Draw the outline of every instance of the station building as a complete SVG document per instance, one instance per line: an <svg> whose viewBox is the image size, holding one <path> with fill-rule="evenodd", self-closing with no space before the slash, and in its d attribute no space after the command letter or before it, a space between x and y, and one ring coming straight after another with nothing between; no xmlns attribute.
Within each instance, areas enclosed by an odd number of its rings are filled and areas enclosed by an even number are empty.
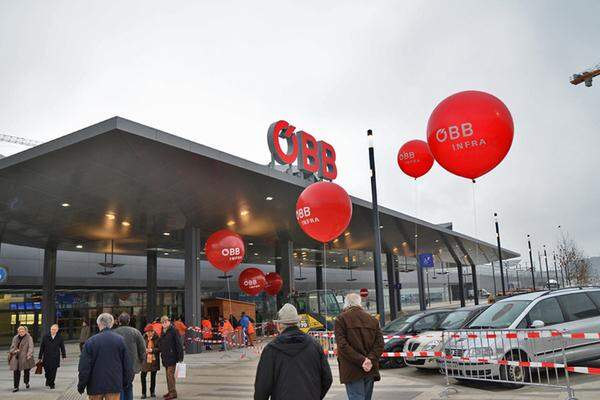
<svg viewBox="0 0 600 400"><path fill-rule="evenodd" d="M346 232L331 244L324 261L322 246L302 232L295 219L295 203L301 191L315 180L292 167L284 169L258 164L120 117L115 117L0 160L0 346L8 344L18 325L27 325L37 340L54 322L59 322L66 338L77 339L83 319L95 325L95 317L102 312L130 312L137 328L161 314L183 315L187 323L197 325L203 311L202 299L228 297L257 304L257 318L271 318L279 306L295 292L326 288L340 294L365 287L374 295L372 206L370 202L352 196L353 218ZM393 317L401 304L401 272L415 269L414 231L418 232L419 253L432 253L438 265L450 272L462 303L467 292L462 269L470 270L469 288L477 293L477 266L498 260L497 246L451 230L451 226L430 223L380 206L386 315ZM247 247L244 262L234 270L230 279L222 279L222 273L208 264L203 251L205 240L212 232L228 227L242 236ZM277 298L262 294L253 298L240 292L237 283L238 274L248 266L261 268L265 272L277 271L285 283ZM502 259L518 257L517 253L502 248Z"/></svg>

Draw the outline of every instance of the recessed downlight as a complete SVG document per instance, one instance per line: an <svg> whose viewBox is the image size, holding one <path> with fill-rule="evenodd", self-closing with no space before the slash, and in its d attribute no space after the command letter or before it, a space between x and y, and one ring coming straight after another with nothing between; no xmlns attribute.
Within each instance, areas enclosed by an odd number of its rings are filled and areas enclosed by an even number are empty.
<svg viewBox="0 0 600 400"><path fill-rule="evenodd" d="M121 224L126 227L132 226L131 225L131 223L127 221L122 221Z"/></svg>
<svg viewBox="0 0 600 400"><path fill-rule="evenodd" d="M170 232L163 232L163 236L170 236L171 235Z"/></svg>
<svg viewBox="0 0 600 400"><path fill-rule="evenodd" d="M83 245L81 244L77 244L75 247L78 249L82 249L83 247Z"/></svg>
<svg viewBox="0 0 600 400"><path fill-rule="evenodd" d="M66 203L62 203L61 206L64 207L70 207L70 204L65 202Z"/></svg>

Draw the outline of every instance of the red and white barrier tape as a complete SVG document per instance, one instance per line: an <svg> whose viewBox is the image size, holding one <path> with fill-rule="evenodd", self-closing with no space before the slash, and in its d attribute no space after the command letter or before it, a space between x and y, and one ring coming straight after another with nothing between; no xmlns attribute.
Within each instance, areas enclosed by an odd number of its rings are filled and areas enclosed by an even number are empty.
<svg viewBox="0 0 600 400"><path fill-rule="evenodd" d="M497 338L514 339L524 339L522 338L534 339L560 337L571 339L600 339L600 333L564 333L556 331L521 331L519 332L496 333L490 332L463 332L450 334L450 338L482 338L493 339Z"/></svg>

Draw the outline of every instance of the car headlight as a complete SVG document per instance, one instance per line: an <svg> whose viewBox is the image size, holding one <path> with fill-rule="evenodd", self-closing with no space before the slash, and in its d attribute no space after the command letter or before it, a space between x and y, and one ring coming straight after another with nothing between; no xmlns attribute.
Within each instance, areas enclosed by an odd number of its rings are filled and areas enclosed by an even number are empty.
<svg viewBox="0 0 600 400"><path fill-rule="evenodd" d="M436 348L440 345L440 341L438 340L434 340L428 343L423 347L423 351L430 351L435 349Z"/></svg>
<svg viewBox="0 0 600 400"><path fill-rule="evenodd" d="M490 357L494 356L494 352L493 348L489 347L474 347L466 350L464 354L464 357L471 357L475 358L486 357Z"/></svg>

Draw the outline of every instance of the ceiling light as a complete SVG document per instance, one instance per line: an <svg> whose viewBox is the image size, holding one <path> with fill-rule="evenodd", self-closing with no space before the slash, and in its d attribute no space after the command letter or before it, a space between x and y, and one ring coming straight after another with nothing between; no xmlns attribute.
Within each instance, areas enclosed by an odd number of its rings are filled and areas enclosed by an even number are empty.
<svg viewBox="0 0 600 400"><path fill-rule="evenodd" d="M379 228L382 229L383 229L383 225L380 225Z"/></svg>
<svg viewBox="0 0 600 400"><path fill-rule="evenodd" d="M266 261L269 263L271 263L271 260Z"/></svg>
<svg viewBox="0 0 600 400"><path fill-rule="evenodd" d="M253 242L249 242L248 245L251 246L255 244Z"/></svg>
<svg viewBox="0 0 600 400"><path fill-rule="evenodd" d="M162 254L166 255L164 256L168 256L170 254L166 252Z"/></svg>
<svg viewBox="0 0 600 400"><path fill-rule="evenodd" d="M227 222L227 226L230 226L235 225L235 221L231 220Z"/></svg>
<svg viewBox="0 0 600 400"><path fill-rule="evenodd" d="M163 232L163 236L170 236L171 235L170 232Z"/></svg>
<svg viewBox="0 0 600 400"><path fill-rule="evenodd" d="M402 245L402 246L406 246L409 244L407 242L403 242Z"/></svg>
<svg viewBox="0 0 600 400"><path fill-rule="evenodd" d="M131 225L130 222L126 221L122 221L121 224L124 226L129 227Z"/></svg>
<svg viewBox="0 0 600 400"><path fill-rule="evenodd" d="M334 240L332 241L335 243L336 243L340 240L337 238Z"/></svg>
<svg viewBox="0 0 600 400"><path fill-rule="evenodd" d="M68 203L62 203L61 206L64 207L70 207L70 204Z"/></svg>
<svg viewBox="0 0 600 400"><path fill-rule="evenodd" d="M268 201L272 201L273 199L273 197L269 196L268 195L265 199Z"/></svg>
<svg viewBox="0 0 600 400"><path fill-rule="evenodd" d="M83 247L83 245L79 244L75 246L77 249L82 249Z"/></svg>
<svg viewBox="0 0 600 400"><path fill-rule="evenodd" d="M249 214L249 211L247 210L242 210L240 213L241 216L245 216Z"/></svg>
<svg viewBox="0 0 600 400"><path fill-rule="evenodd" d="M259 254L258 253L254 253L254 256L258 256Z"/></svg>
<svg viewBox="0 0 600 400"><path fill-rule="evenodd" d="M345 234L344 232L344 236L346 236L346 237L350 235L350 232L346 232Z"/></svg>
<svg viewBox="0 0 600 400"><path fill-rule="evenodd" d="M115 219L115 215L111 213L108 213L104 215L110 220L114 220Z"/></svg>

